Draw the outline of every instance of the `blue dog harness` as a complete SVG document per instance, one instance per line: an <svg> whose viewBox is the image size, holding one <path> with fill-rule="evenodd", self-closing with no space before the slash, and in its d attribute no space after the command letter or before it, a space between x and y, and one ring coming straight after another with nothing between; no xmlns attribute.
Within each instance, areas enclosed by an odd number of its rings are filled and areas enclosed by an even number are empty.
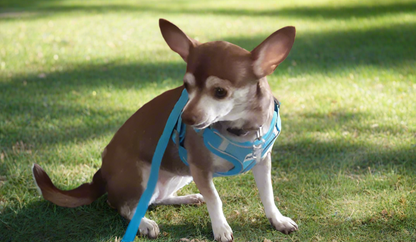
<svg viewBox="0 0 416 242"><path fill-rule="evenodd" d="M257 132L257 139L253 142L237 142L230 140L225 137L217 130L211 127L201 130L193 129L203 137L204 143L208 150L218 156L232 163L235 166L227 172L220 172L214 173L214 177L237 175L248 171L262 158L270 151L281 130L281 121L279 113L279 105L276 99L273 116L270 127L267 133L263 135L262 126ZM184 141L186 130L185 124L182 121L181 117L179 116L178 121L172 134L172 139L178 147L179 155L182 161L189 166L187 159L187 152L184 146ZM187 92L184 90L182 96L188 96Z"/></svg>
<svg viewBox="0 0 416 242"><path fill-rule="evenodd" d="M257 137L255 141L251 142L238 142L232 141L220 134L218 130L211 128L207 128L202 130L194 129L197 132L202 135L206 147L214 154L232 163L235 166L227 172L218 172L214 174L215 177L220 176L230 176L240 174L250 170L254 165L270 151L281 130L281 122L279 112L279 103L275 99L273 118L269 129L264 136L261 126L257 133ZM132 242L136 236L140 223L146 212L155 189L158 178L161 161L167 146L171 138L178 147L179 155L184 163L189 166L187 162L187 152L184 147L185 125L181 119L181 114L184 107L188 101L188 94L185 88L179 99L175 105L168 119L163 132L159 140L152 160L150 174L146 188L141 197L133 217L130 222L123 238L121 242Z"/></svg>

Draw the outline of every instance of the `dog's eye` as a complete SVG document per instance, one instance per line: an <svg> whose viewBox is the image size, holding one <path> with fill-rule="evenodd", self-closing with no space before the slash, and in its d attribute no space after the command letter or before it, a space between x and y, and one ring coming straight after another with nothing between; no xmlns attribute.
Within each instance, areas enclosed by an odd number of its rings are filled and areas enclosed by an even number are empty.
<svg viewBox="0 0 416 242"><path fill-rule="evenodd" d="M219 98L223 98L227 95L227 91L225 89L218 87L216 88L215 89L215 97Z"/></svg>

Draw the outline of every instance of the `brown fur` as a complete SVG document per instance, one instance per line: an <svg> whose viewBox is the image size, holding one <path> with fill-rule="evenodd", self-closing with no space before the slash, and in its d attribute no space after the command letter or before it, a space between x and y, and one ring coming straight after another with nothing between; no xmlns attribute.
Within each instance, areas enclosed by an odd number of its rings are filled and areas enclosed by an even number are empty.
<svg viewBox="0 0 416 242"><path fill-rule="evenodd" d="M182 92L183 87L179 87L166 92L147 103L131 116L117 132L105 149L103 153L101 169L95 175L92 183L87 183L70 191L63 191L55 187L46 173L39 165L35 164L33 171L34 177L45 199L60 206L67 207L74 207L89 204L106 192L108 193L108 200L111 205L120 210L124 205L132 203L136 205L138 200L142 195L140 164L144 162L150 163L159 138L151 138L154 137L160 137L170 112L173 108L175 102L169 100L177 100ZM173 172L179 175L190 175L189 169L180 159L175 145L170 141L162 160L161 169ZM161 107L157 109L152 107ZM94 189L98 189L97 193Z"/></svg>
<svg viewBox="0 0 416 242"><path fill-rule="evenodd" d="M63 207L76 207L90 204L105 193L105 182L102 177L101 168L96 172L91 183L86 183L73 190L69 191L63 191L55 187L48 175L46 173L38 164L34 164L33 169L33 174L38 186L41 190L42 194L45 199Z"/></svg>
<svg viewBox="0 0 416 242"><path fill-rule="evenodd" d="M215 41L197 45L191 49L188 58L187 72L192 73L195 77L197 85L201 90L204 86L206 78L210 76L216 76L222 79L230 81L236 88L246 85L247 81L250 80L254 82L257 79L252 71L251 72L252 58L250 52L236 45L223 41Z"/></svg>

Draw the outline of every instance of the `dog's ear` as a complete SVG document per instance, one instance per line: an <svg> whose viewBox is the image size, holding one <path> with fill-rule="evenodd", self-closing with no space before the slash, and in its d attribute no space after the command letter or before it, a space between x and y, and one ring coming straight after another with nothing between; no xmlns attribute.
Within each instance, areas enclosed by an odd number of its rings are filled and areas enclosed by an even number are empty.
<svg viewBox="0 0 416 242"><path fill-rule="evenodd" d="M295 38L296 29L292 26L288 26L278 30L272 34L259 45L251 51L252 57L254 61L253 64L253 70L255 75L259 78L272 74L276 68L288 55L293 45Z"/></svg>
<svg viewBox="0 0 416 242"><path fill-rule="evenodd" d="M185 62L187 62L187 58L189 54L191 48L197 45L199 43L196 41L189 37L181 30L175 25L172 23L164 19L159 19L159 26L163 37L170 48L177 53L183 58Z"/></svg>

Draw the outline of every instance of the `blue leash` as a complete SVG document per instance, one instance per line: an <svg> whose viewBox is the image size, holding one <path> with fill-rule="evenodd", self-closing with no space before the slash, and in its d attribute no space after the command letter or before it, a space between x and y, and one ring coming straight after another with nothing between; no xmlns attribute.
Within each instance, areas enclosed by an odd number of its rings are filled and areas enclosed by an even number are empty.
<svg viewBox="0 0 416 242"><path fill-rule="evenodd" d="M147 186L140 199L136 209L135 213L128 226L125 234L121 242L132 242L135 238L139 228L140 223L144 216L147 210L158 180L159 170L164 153L169 142L174 128L178 119L181 114L183 108L186 104L188 100L188 96L185 89L184 89L181 96L175 105L168 119L165 127L156 147L153 158L152 157L151 169ZM186 94L185 96L184 91Z"/></svg>

